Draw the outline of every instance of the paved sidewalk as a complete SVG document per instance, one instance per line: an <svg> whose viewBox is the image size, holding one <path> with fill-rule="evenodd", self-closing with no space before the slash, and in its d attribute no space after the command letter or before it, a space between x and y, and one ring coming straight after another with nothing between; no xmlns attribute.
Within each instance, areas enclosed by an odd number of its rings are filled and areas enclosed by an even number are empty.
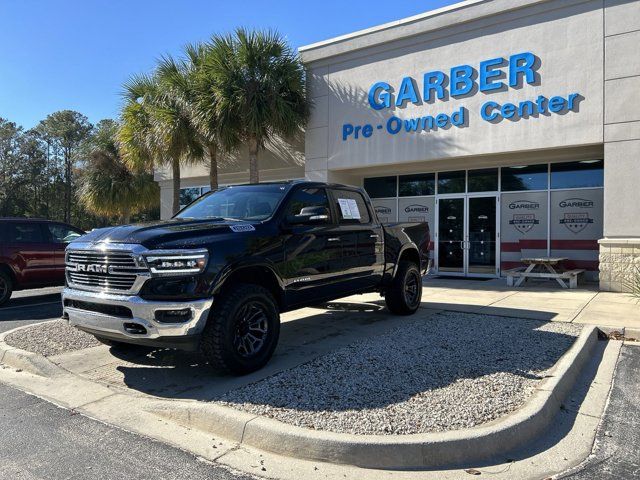
<svg viewBox="0 0 640 480"><path fill-rule="evenodd" d="M548 321L558 321L591 324L603 327L625 328L640 334L640 300L623 293L598 292L596 284L587 284L576 290L566 290L548 282L516 288L506 286L506 279L479 280L459 279L445 279L434 277L427 277L424 282L424 287L422 303L423 308L480 313L529 318Z"/></svg>

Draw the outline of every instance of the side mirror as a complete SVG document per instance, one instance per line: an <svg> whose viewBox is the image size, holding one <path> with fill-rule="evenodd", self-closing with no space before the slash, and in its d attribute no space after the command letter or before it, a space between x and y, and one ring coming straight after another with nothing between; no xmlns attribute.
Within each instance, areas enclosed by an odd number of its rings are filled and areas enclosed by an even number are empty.
<svg viewBox="0 0 640 480"><path fill-rule="evenodd" d="M329 211L326 207L318 206L311 206L302 208L299 214L291 216L287 219L290 224L307 224L320 223L325 222L329 220Z"/></svg>

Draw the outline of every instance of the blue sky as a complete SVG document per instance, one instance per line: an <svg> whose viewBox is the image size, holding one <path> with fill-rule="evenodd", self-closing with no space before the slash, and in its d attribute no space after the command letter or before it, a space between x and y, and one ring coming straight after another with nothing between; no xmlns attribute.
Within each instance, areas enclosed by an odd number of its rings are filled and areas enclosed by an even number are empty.
<svg viewBox="0 0 640 480"><path fill-rule="evenodd" d="M238 26L276 28L286 36L294 47L300 46L452 4L455 0L434 0L421 2L366 0L285 0L238 0L224 1L208 0L0 0L0 116L29 128L34 126L49 113L63 109L73 109L87 115L92 122L117 115L120 104L119 92L122 84L131 74L149 71L158 57L166 53L177 54L185 43L207 39L213 32L226 32Z"/></svg>

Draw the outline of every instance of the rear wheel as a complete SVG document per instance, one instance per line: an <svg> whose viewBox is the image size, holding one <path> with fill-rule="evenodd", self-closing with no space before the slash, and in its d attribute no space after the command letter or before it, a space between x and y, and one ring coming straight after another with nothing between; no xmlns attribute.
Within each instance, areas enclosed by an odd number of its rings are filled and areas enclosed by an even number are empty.
<svg viewBox="0 0 640 480"><path fill-rule="evenodd" d="M395 276L390 287L385 294L385 299L387 307L392 313L402 315L409 315L414 313L420 306L422 293L422 280L418 266L413 262L404 260L400 262Z"/></svg>
<svg viewBox="0 0 640 480"><path fill-rule="evenodd" d="M205 358L217 370L241 375L250 373L263 367L272 356L278 341L280 329L279 311L275 300L270 292L261 286L249 284L236 284L224 292L215 303L206 326L203 332L200 347L201 352Z"/></svg>
<svg viewBox="0 0 640 480"><path fill-rule="evenodd" d="M0 270L0 306L7 302L10 298L12 294L13 288L13 282L10 276L6 271Z"/></svg>

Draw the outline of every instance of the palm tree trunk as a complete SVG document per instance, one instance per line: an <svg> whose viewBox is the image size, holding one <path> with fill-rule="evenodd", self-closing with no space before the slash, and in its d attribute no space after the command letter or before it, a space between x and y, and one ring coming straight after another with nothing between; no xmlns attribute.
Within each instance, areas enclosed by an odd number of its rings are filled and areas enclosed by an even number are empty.
<svg viewBox="0 0 640 480"><path fill-rule="evenodd" d="M257 138L253 137L249 139L249 169L250 183L254 184L259 182L259 175L257 153L258 155L258 142Z"/></svg>
<svg viewBox="0 0 640 480"><path fill-rule="evenodd" d="M173 196L172 213L175 214L179 211L180 207L180 188L181 184L180 171L180 163L179 159L174 159L172 162L173 189Z"/></svg>
<svg viewBox="0 0 640 480"><path fill-rule="evenodd" d="M71 195L72 191L71 182L72 169L71 150L67 147L64 152L65 174L64 216L64 220L67 224L71 222Z"/></svg>
<svg viewBox="0 0 640 480"><path fill-rule="evenodd" d="M218 178L217 155L217 146L214 144L209 144L208 149L210 160L210 166L209 175L210 187L212 191L218 189Z"/></svg>
<svg viewBox="0 0 640 480"><path fill-rule="evenodd" d="M125 225L130 223L131 212L128 208L127 210L123 211L121 215L121 224Z"/></svg>

